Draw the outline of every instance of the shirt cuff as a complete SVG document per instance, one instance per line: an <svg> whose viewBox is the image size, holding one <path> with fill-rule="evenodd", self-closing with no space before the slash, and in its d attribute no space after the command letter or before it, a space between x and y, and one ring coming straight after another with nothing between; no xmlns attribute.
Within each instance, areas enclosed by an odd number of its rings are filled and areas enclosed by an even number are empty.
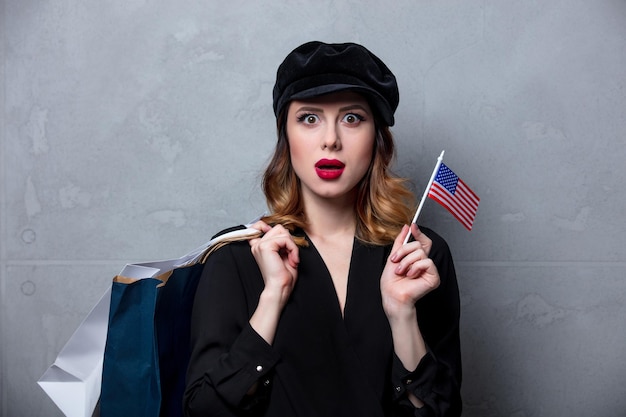
<svg viewBox="0 0 626 417"><path fill-rule="evenodd" d="M240 404L251 387L259 380L259 393L269 386L269 374L279 359L273 349L248 323L231 347L230 352L221 357L219 369L223 372L211 372L210 378L222 397L229 403L235 405Z"/></svg>
<svg viewBox="0 0 626 417"><path fill-rule="evenodd" d="M392 373L392 382L394 390L394 397L395 401L399 401L406 396L407 391L412 393L426 404L429 398L433 395L433 386L437 373L437 363L433 354L429 350L423 358L422 358L414 371L408 371L403 365L399 358L394 354Z"/></svg>

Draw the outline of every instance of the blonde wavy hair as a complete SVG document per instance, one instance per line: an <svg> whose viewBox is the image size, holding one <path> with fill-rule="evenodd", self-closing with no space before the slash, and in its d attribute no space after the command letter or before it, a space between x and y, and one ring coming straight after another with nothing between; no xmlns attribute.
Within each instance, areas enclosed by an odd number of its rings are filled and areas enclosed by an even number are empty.
<svg viewBox="0 0 626 417"><path fill-rule="evenodd" d="M395 157L395 145L389 127L377 121L373 157L368 170L364 177L357 186L357 196L355 202L355 210L357 221L356 238L365 244L384 245L392 243L404 224L410 224L415 206L415 197L407 186L408 181L393 174L389 168ZM264 221L271 225L280 224L292 232L299 228L306 229L307 220L301 193L300 181L292 168L290 156L289 144L286 132L286 109L277 118L278 139L274 154L263 175L262 188L272 214L264 217ZM297 244L305 244L304 239L298 239Z"/></svg>

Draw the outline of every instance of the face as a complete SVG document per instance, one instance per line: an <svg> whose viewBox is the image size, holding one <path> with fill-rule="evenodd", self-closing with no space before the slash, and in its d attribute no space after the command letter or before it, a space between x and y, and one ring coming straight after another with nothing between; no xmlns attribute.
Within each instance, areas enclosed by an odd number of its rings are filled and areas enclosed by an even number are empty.
<svg viewBox="0 0 626 417"><path fill-rule="evenodd" d="M355 187L366 173L372 160L375 137L375 127L374 116L366 98L354 92L340 92L311 99L291 102L288 110L286 128L292 166L300 181L305 204L310 198L337 199L352 199L355 194Z"/></svg>

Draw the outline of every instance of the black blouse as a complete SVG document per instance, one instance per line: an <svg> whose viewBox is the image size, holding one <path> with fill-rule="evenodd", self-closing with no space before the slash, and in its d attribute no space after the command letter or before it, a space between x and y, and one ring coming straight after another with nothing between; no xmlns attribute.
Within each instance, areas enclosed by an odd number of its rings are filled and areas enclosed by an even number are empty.
<svg viewBox="0 0 626 417"><path fill-rule="evenodd" d="M308 416L459 416L461 412L460 388L461 368L459 333L459 295L452 258L444 240L429 229L420 229L434 241L430 256L437 266L442 284L416 304L419 326L428 348L428 353L414 370L406 370L394 353L390 327L382 308L379 280L391 247L369 246L354 241L348 281L347 297L343 317L329 271L311 241L308 247L301 247L297 282L280 318L273 345L267 344L251 327L248 322L255 309L264 286L261 274L247 242L234 242L220 249L209 257L198 286L192 317L192 352L188 370L184 407L187 416L268 416L285 417ZM410 391L427 405L416 410L406 397ZM246 395L256 382L258 386L252 395Z"/></svg>

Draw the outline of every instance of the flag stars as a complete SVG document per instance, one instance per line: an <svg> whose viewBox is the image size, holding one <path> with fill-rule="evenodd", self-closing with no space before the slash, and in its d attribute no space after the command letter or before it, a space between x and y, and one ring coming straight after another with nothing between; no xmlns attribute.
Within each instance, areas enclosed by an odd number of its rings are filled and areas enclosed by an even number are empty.
<svg viewBox="0 0 626 417"><path fill-rule="evenodd" d="M440 168L436 176L435 181L442 185L444 187L454 196L456 189L458 182L458 176L444 164L441 164Z"/></svg>

